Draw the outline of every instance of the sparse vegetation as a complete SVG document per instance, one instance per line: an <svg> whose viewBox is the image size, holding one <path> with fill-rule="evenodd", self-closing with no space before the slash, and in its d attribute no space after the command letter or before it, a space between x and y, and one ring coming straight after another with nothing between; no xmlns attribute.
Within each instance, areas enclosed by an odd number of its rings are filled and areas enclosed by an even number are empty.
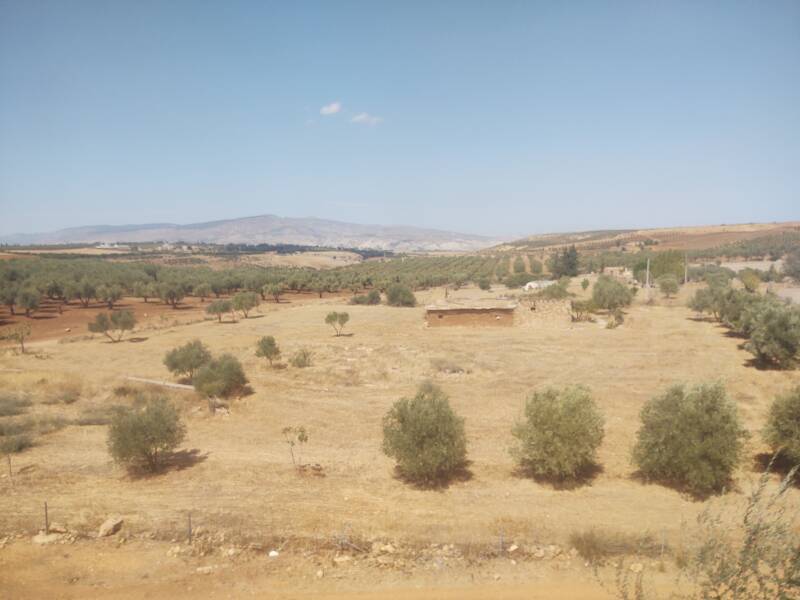
<svg viewBox="0 0 800 600"><path fill-rule="evenodd" d="M523 419L514 426L512 433L517 442L510 452L522 469L534 476L559 481L578 478L587 473L595 464L596 454L604 435L604 420L586 387L568 387L561 390L550 388L535 392L527 399Z"/></svg>
<svg viewBox="0 0 800 600"><path fill-rule="evenodd" d="M5 417L21 415L26 412L32 403L29 397L26 395L10 392L2 392L0 395L0 417Z"/></svg>
<svg viewBox="0 0 800 600"><path fill-rule="evenodd" d="M360 305L376 305L380 304L381 300L381 296L378 290L373 289L369 291L367 295L362 294L353 296L351 299L351 304Z"/></svg>
<svg viewBox="0 0 800 600"><path fill-rule="evenodd" d="M457 416L450 406L448 398L441 389L430 383L421 384L414 398L403 398L397 401L383 418L383 450L386 455L395 459L399 470L409 480L425 485L434 485L445 481L465 466L466 458L466 441L463 418Z"/></svg>
<svg viewBox="0 0 800 600"><path fill-rule="evenodd" d="M601 275L594 284L592 295L592 301L595 307L611 311L628 306L632 302L633 294L630 289L623 284L608 276Z"/></svg>
<svg viewBox="0 0 800 600"><path fill-rule="evenodd" d="M299 449L301 446L308 442L308 435L305 427L301 426L289 427L288 426L283 428L282 432L285 441L290 451L291 460L295 469L300 469L302 464L300 460ZM295 454L295 447L298 446L298 454L296 458Z"/></svg>
<svg viewBox="0 0 800 600"><path fill-rule="evenodd" d="M700 496L721 491L727 484L741 456L745 432L740 424L735 405L728 398L722 384L702 384L691 388L676 385L649 401L641 411L641 425L633 451L633 461L645 478L677 485L691 493Z"/></svg>
<svg viewBox="0 0 800 600"><path fill-rule="evenodd" d="M312 366L313 360L313 354L309 349L302 348L295 352L295 353L290 360L291 365L296 368L306 368Z"/></svg>

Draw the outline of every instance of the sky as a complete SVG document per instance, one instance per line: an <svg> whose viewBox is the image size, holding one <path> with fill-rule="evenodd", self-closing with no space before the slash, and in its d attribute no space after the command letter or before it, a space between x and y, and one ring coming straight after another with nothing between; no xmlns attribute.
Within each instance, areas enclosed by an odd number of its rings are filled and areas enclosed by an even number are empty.
<svg viewBox="0 0 800 600"><path fill-rule="evenodd" d="M188 223L263 214L327 218L360 223L416 225L469 233L510 236L557 231L792 220L800 219L800 2L521 1L391 2L82 1L0 0L0 234L48 231L69 226L163 222Z"/></svg>

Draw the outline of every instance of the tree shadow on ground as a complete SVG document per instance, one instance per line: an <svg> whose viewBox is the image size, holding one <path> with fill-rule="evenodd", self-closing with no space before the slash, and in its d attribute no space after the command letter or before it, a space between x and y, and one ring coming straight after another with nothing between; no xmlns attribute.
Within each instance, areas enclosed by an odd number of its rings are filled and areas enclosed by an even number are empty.
<svg viewBox="0 0 800 600"><path fill-rule="evenodd" d="M465 463L447 475L432 481L421 481L410 478L404 474L399 465L395 466L393 477L397 480L402 482L418 490L439 491L446 491L452 484L468 482L472 480L474 476L469 467L473 461L465 461Z"/></svg>
<svg viewBox="0 0 800 600"><path fill-rule="evenodd" d="M760 473L768 472L778 474L782 479L789 475L792 469L799 465L794 463L787 457L785 452L780 452L776 454L766 452L757 454L754 458L753 465L753 471ZM800 488L800 475L795 474L793 483L795 487Z"/></svg>
<svg viewBox="0 0 800 600"><path fill-rule="evenodd" d="M164 475L172 471L181 471L194 466L207 460L209 453L201 453L199 449L194 448L189 450L181 450L173 452L162 458L157 470L152 471L139 467L132 467L128 469L128 474L131 479L139 480L142 479L150 479Z"/></svg>
<svg viewBox="0 0 800 600"><path fill-rule="evenodd" d="M741 493L741 489L732 478L729 478L722 487L716 490L702 492L690 489L685 483L676 480L665 478L649 478L637 470L629 477L643 485L657 485L671 489L677 492L689 500L697 502L702 502L716 496L721 496L730 493Z"/></svg>
<svg viewBox="0 0 800 600"><path fill-rule="evenodd" d="M150 338L146 337L132 337L127 340L130 343L140 343L148 340Z"/></svg>
<svg viewBox="0 0 800 600"><path fill-rule="evenodd" d="M354 335L354 333L342 333L338 334L335 334L331 337L353 337Z"/></svg>
<svg viewBox="0 0 800 600"><path fill-rule="evenodd" d="M27 318L35 320L43 320L52 319L57 317L57 315L53 314L34 314L29 317L25 317Z"/></svg>
<svg viewBox="0 0 800 600"><path fill-rule="evenodd" d="M577 489L586 486L591 486L596 478L605 471L603 466L597 463L590 463L580 470L573 477L560 478L549 476L544 476L533 472L530 467L523 466L519 466L511 473L514 477L522 479L529 479L533 480L537 483L550 486L555 490L566 491Z"/></svg>
<svg viewBox="0 0 800 600"><path fill-rule="evenodd" d="M781 371L786 370L786 368L774 363L765 362L755 357L743 361L743 366L755 369L761 371Z"/></svg>

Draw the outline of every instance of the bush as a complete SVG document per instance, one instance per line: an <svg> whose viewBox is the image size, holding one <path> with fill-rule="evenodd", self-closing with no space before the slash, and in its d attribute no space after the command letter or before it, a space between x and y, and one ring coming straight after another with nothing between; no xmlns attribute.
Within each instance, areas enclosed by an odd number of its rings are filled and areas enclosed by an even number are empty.
<svg viewBox="0 0 800 600"><path fill-rule="evenodd" d="M800 355L800 308L781 304L773 301L762 301L758 305L750 307L749 311L745 312L741 321L743 332L750 335L750 340L745 344L745 348L754 355L759 362L785 368L793 366Z"/></svg>
<svg viewBox="0 0 800 600"><path fill-rule="evenodd" d="M524 419L516 424L511 432L518 444L510 452L523 469L535 476L557 480L576 478L587 472L595 463L596 452L604 437L604 420L587 389L582 387L568 387L560 391L552 388L531 394L526 403Z"/></svg>
<svg viewBox="0 0 800 600"><path fill-rule="evenodd" d="M380 304L381 300L381 296L379 291L372 289L368 294L364 295L356 295L351 298L351 304L358 305L376 305Z"/></svg>
<svg viewBox="0 0 800 600"><path fill-rule="evenodd" d="M223 354L218 359L213 359L198 370L193 379L193 383L196 390L205 396L210 397L228 398L242 392L248 382L240 362L233 356L229 354Z"/></svg>
<svg viewBox="0 0 800 600"><path fill-rule="evenodd" d="M151 471L157 470L161 464L165 454L171 451L183 441L185 434L185 427L182 423L176 410L164 397L156 396L143 401L132 409L117 410L111 419L108 435L108 445L109 451L115 461L133 467L143 467Z"/></svg>
<svg viewBox="0 0 800 600"><path fill-rule="evenodd" d="M584 278L581 282L581 287L584 291L589 287L590 283L588 279L586 278Z"/></svg>
<svg viewBox="0 0 800 600"><path fill-rule="evenodd" d="M450 406L447 396L435 384L422 384L413 398L403 398L397 401L383 418L383 450L386 455L395 459L400 473L410 480L425 485L437 484L449 478L466 464L466 442L463 418L457 416Z"/></svg>
<svg viewBox="0 0 800 600"><path fill-rule="evenodd" d="M542 289L536 292L535 295L538 298L553 300L558 300L566 298L571 295L568 291L570 280L568 277L562 277L558 282Z"/></svg>
<svg viewBox="0 0 800 600"><path fill-rule="evenodd" d="M600 309L613 310L628 306L632 302L633 294L629 288L609 276L601 275L594 284L592 292L592 300L595 306Z"/></svg>
<svg viewBox="0 0 800 600"><path fill-rule="evenodd" d="M312 364L313 353L304 348L299 350L294 354L290 360L291 366L298 368L303 368L310 367Z"/></svg>
<svg viewBox="0 0 800 600"><path fill-rule="evenodd" d="M660 291L666 298L670 298L673 295L677 294L679 290L679 285L678 281L674 275L669 274L661 277L657 282Z"/></svg>
<svg viewBox="0 0 800 600"><path fill-rule="evenodd" d="M114 343L121 341L125 332L133 329L137 323L133 311L127 310L112 312L110 314L104 313L97 314L94 321L88 324L89 331L93 333L102 333Z"/></svg>
<svg viewBox="0 0 800 600"><path fill-rule="evenodd" d="M766 427L763 432L764 441L772 448L773 452L781 451L792 464L800 463L800 385L789 392L775 398L769 410Z"/></svg>
<svg viewBox="0 0 800 600"><path fill-rule="evenodd" d="M0 454L9 454L18 453L34 445L33 438L27 434L17 434L19 435L5 436L0 437Z"/></svg>
<svg viewBox="0 0 800 600"><path fill-rule="evenodd" d="M0 417L15 416L25 413L32 403L28 397L24 395L7 392L0 394Z"/></svg>
<svg viewBox="0 0 800 600"><path fill-rule="evenodd" d="M196 339L187 343L168 352L165 356L163 362L167 369L172 373L178 375L186 375L190 380L196 371L211 360L211 353L207 348L200 340Z"/></svg>
<svg viewBox="0 0 800 600"><path fill-rule="evenodd" d="M663 394L648 401L641 411L641 424L632 456L634 463L645 478L677 484L693 494L700 496L721 490L729 480L739 460L746 434L740 424L735 405L728 399L722 384L703 384L687 390L682 384L671 387Z"/></svg>
<svg viewBox="0 0 800 600"><path fill-rule="evenodd" d="M652 536L648 535L627 534L618 532L601 531L594 529L584 531L574 532L569 536L569 542L582 558L593 563L599 563L614 556L633 555L655 557L660 555L662 550L661 544L656 541Z"/></svg>
<svg viewBox="0 0 800 600"><path fill-rule="evenodd" d="M491 289L491 283L489 279L484 277L485 278L480 278L477 283L480 290L487 291Z"/></svg>
<svg viewBox="0 0 800 600"><path fill-rule="evenodd" d="M416 306L416 299L411 289L407 286L400 284L394 284L389 286L386 292L387 298L387 303L392 306L398 306L411 307Z"/></svg>
<svg viewBox="0 0 800 600"><path fill-rule="evenodd" d="M257 344L256 355L258 357L266 358L271 366L274 360L280 358L281 352L273 336L264 336L258 340Z"/></svg>

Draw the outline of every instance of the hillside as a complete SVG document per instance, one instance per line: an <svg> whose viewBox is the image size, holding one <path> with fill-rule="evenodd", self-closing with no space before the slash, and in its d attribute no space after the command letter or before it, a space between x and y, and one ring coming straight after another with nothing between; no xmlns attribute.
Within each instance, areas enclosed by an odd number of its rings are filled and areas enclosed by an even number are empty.
<svg viewBox="0 0 800 600"><path fill-rule="evenodd" d="M288 218L271 215L258 216L183 225L164 223L117 226L100 225L64 229L48 233L22 234L0 237L0 243L13 244L54 244L108 242L151 242L156 241L198 243L241 243L250 244L267 243L335 247L368 248L405 252L410 251L473 251L497 244L500 239L482 236L407 226L364 225L314 218Z"/></svg>

